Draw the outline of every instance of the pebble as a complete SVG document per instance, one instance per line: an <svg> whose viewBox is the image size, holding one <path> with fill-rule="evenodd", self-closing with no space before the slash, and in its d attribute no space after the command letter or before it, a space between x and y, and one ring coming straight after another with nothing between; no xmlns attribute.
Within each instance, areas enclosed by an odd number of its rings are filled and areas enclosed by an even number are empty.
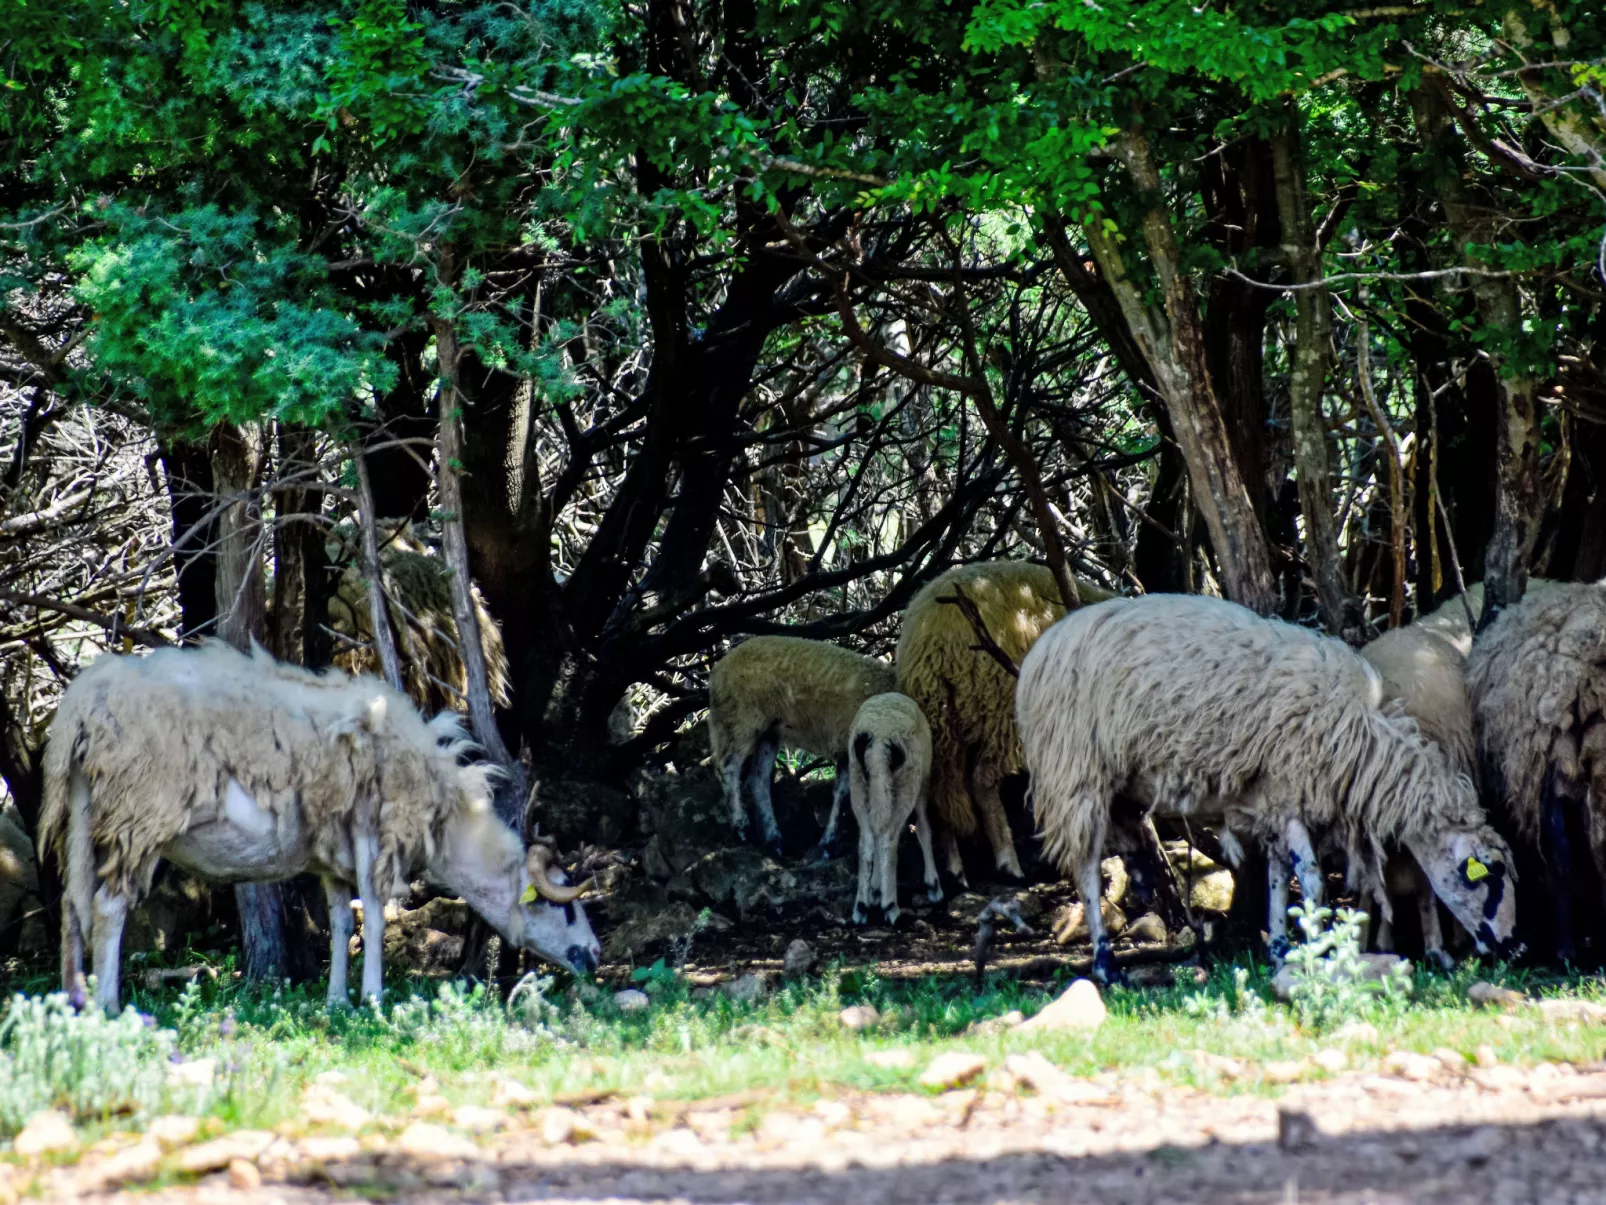
<svg viewBox="0 0 1606 1205"><path fill-rule="evenodd" d="M920 1076L918 1082L924 1087L946 1090L967 1084L981 1074L987 1067L987 1060L982 1056L965 1052L947 1052L934 1057Z"/></svg>
<svg viewBox="0 0 1606 1205"><path fill-rule="evenodd" d="M1080 978L1073 981L1065 992L1019 1027L1021 1032L1063 1031L1070 1030L1095 1030L1101 1026L1107 1015L1107 1009L1096 986L1091 980Z"/></svg>
<svg viewBox="0 0 1606 1205"><path fill-rule="evenodd" d="M520 1081L498 1076L493 1079L492 1092L492 1105L503 1108L526 1108L538 1103L541 1099L540 1095Z"/></svg>
<svg viewBox="0 0 1606 1205"><path fill-rule="evenodd" d="M509 1118L503 1110L471 1105L465 1105L456 1109L453 1116L454 1125L473 1134L490 1133L507 1126Z"/></svg>
<svg viewBox="0 0 1606 1205"><path fill-rule="evenodd" d="M906 1049L868 1050L863 1057L866 1062L879 1069L891 1071L905 1071L913 1068L916 1061L913 1052Z"/></svg>
<svg viewBox="0 0 1606 1205"><path fill-rule="evenodd" d="M163 1156L162 1146L155 1140L148 1136L139 1142L116 1153L93 1169L94 1187L106 1187L150 1179L156 1174ZM80 1184L84 1189L91 1186Z"/></svg>
<svg viewBox="0 0 1606 1205"><path fill-rule="evenodd" d="M274 1142L275 1134L265 1131L245 1130L189 1148L181 1154L178 1161L178 1169L195 1176L225 1169L236 1159L253 1160Z"/></svg>
<svg viewBox="0 0 1606 1205"><path fill-rule="evenodd" d="M1467 988L1467 997L1470 1002L1480 1007L1511 1009L1525 1003L1527 998L1520 992L1479 980Z"/></svg>
<svg viewBox="0 0 1606 1205"><path fill-rule="evenodd" d="M626 989L615 993L613 999L616 1006L622 1013L633 1013L647 1009L650 1004L649 998L644 992L634 989Z"/></svg>
<svg viewBox="0 0 1606 1205"><path fill-rule="evenodd" d="M1499 1059L1494 1047L1488 1044L1483 1044L1478 1047L1475 1053L1475 1063L1479 1068L1488 1069L1499 1065Z"/></svg>
<svg viewBox="0 0 1606 1205"><path fill-rule="evenodd" d="M448 1116L454 1109L449 1100L439 1094L420 1094L417 1098L413 1111L414 1115L418 1117L427 1117Z"/></svg>
<svg viewBox="0 0 1606 1205"><path fill-rule="evenodd" d="M295 1148L300 1158L315 1163L335 1162L356 1158L361 1152L361 1145L357 1139L349 1136L312 1136L299 1141Z"/></svg>
<svg viewBox="0 0 1606 1205"><path fill-rule="evenodd" d="M240 1191L253 1191L261 1187L262 1179L261 1173L253 1162L242 1158L236 1158L229 1163L227 1170L227 1178L231 1187Z"/></svg>
<svg viewBox="0 0 1606 1205"><path fill-rule="evenodd" d="M1286 1084L1298 1082L1305 1074L1305 1063L1293 1060L1275 1060L1264 1063L1261 1069L1262 1078L1267 1082L1277 1084Z"/></svg>
<svg viewBox="0 0 1606 1205"><path fill-rule="evenodd" d="M1332 1048L1328 1048L1316 1052L1312 1057L1312 1063L1331 1074L1339 1074L1347 1068L1349 1060L1346 1052Z"/></svg>
<svg viewBox="0 0 1606 1205"><path fill-rule="evenodd" d="M585 1125L584 1118L573 1110L565 1108L552 1108L542 1116L541 1127L542 1140L549 1146L557 1146L585 1140L595 1136Z"/></svg>
<svg viewBox="0 0 1606 1205"><path fill-rule="evenodd" d="M1240 1060L1225 1056L1220 1056L1206 1050L1195 1050L1189 1053L1196 1070L1213 1073L1230 1080L1241 1078L1244 1073L1244 1065Z"/></svg>
<svg viewBox="0 0 1606 1205"><path fill-rule="evenodd" d="M765 977L757 973L747 973L722 985L723 993L732 1001L746 1003L754 1003L762 999L768 994L769 988Z"/></svg>
<svg viewBox="0 0 1606 1205"><path fill-rule="evenodd" d="M1004 1071L1042 1096L1068 1103L1083 1103L1107 1099L1110 1094L1108 1090L1090 1081L1073 1077L1052 1063L1038 1051L1010 1055L1005 1060Z"/></svg>
<svg viewBox="0 0 1606 1205"><path fill-rule="evenodd" d="M1538 1002L1537 1007L1544 1020L1549 1023L1574 1022L1598 1022L1606 1020L1606 1006L1587 1001L1571 999L1546 999Z"/></svg>
<svg viewBox="0 0 1606 1205"><path fill-rule="evenodd" d="M46 1110L32 1116L17 1135L12 1144L14 1153L29 1159L44 1154L72 1150L78 1146L79 1140L72 1126L64 1114L55 1110Z"/></svg>
<svg viewBox="0 0 1606 1205"><path fill-rule="evenodd" d="M305 1121L317 1125L327 1125L350 1130L360 1130L372 1119L370 1113L345 1095L326 1084L316 1082L303 1093L301 1105L302 1116Z"/></svg>
<svg viewBox="0 0 1606 1205"><path fill-rule="evenodd" d="M1383 1058L1382 1065L1383 1072L1417 1082L1429 1080L1443 1072L1444 1066L1437 1057L1409 1051L1394 1051Z"/></svg>
<svg viewBox="0 0 1606 1205"><path fill-rule="evenodd" d="M816 960L815 952L806 940L799 938L793 940L786 948L783 958L783 975L788 980L800 978L812 968Z"/></svg>
<svg viewBox="0 0 1606 1205"><path fill-rule="evenodd" d="M1468 1061L1466 1057L1459 1052L1446 1047L1439 1047L1432 1052L1432 1056L1440 1062L1446 1070L1455 1073L1461 1073L1467 1069Z"/></svg>
<svg viewBox="0 0 1606 1205"><path fill-rule="evenodd" d="M439 1125L423 1122L414 1122L404 1129L396 1142L395 1149L421 1161L429 1161L476 1158L479 1153L477 1146L468 1139L452 1133Z"/></svg>
<svg viewBox="0 0 1606 1205"><path fill-rule="evenodd" d="M1012 1010L999 1016L972 1023L967 1029L967 1033L984 1036L995 1034L1020 1025L1025 1021L1025 1015L1019 1010Z"/></svg>
<svg viewBox="0 0 1606 1205"><path fill-rule="evenodd" d="M839 1015L839 1021L846 1028L854 1032L862 1032L876 1026L880 1020L880 1014L873 1005L854 1005L843 1009Z"/></svg>
<svg viewBox="0 0 1606 1205"><path fill-rule="evenodd" d="M198 1134L200 1124L197 1118L174 1114L158 1116L148 1125L147 1134L165 1150L170 1150L188 1143Z"/></svg>

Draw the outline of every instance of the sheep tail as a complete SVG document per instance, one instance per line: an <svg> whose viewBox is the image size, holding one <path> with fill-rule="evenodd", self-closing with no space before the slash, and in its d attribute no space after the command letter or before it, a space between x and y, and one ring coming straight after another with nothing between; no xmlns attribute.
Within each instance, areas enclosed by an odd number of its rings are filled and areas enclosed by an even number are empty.
<svg viewBox="0 0 1606 1205"><path fill-rule="evenodd" d="M68 732L53 731L46 751L38 847L41 856L49 849L57 856L64 883L61 935L63 986L75 1003L81 1004L86 994L84 971L85 949L90 936L96 873L90 783L82 768L79 752L82 735L74 724Z"/></svg>

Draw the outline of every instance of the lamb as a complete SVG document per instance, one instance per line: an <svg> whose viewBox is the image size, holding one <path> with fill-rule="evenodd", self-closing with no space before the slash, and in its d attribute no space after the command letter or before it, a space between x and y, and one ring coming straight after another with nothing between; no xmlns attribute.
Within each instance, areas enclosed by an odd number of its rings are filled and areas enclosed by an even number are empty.
<svg viewBox="0 0 1606 1205"><path fill-rule="evenodd" d="M109 1011L117 1007L120 940L127 915L148 889L163 857L200 876L224 882L281 880L308 871L323 877L333 934L328 1002L345 1004L353 886L363 903L363 998L377 997L383 988L384 903L402 893L415 873L460 895L510 942L583 974L595 968L601 950L577 899L587 886L567 886L548 842L525 848L491 809L490 768L458 763L469 744L453 715L426 723L406 698L377 679L330 671L322 676L275 662L259 648L249 656L217 641L194 649L162 649L145 657L104 655L76 678L64 694L47 741L39 844L55 849L65 880L62 932L63 976L68 992L82 999L84 944L92 939L97 1001Z"/></svg>
<svg viewBox="0 0 1606 1205"><path fill-rule="evenodd" d="M1309 828L1333 829L1351 852L1396 841L1416 855L1437 892L1484 952L1507 948L1515 923L1508 848L1486 822L1469 779L1452 768L1443 750L1420 735L1413 720L1385 710L1378 673L1343 643L1213 598L1156 595L1097 604L1066 617L1039 641L1022 664L1017 703L1036 816L1048 855L1074 877L1089 919L1097 979L1109 981L1114 963L1098 910L1101 860L1117 797L1154 813L1219 818L1229 835L1245 834L1273 848L1272 913L1267 922L1274 939L1286 931L1287 878L1278 863L1290 857L1313 898L1321 892Z"/></svg>
<svg viewBox="0 0 1606 1205"><path fill-rule="evenodd" d="M1574 866L1569 827L1587 834L1597 872L1606 880L1606 584L1549 583L1501 613L1474 643L1468 667L1477 744L1486 785L1505 807L1519 835L1541 850L1551 882L1555 952L1564 961L1576 954L1570 875Z"/></svg>
<svg viewBox="0 0 1606 1205"><path fill-rule="evenodd" d="M887 924L895 924L899 916L896 867L899 838L913 813L924 863L927 898L935 903L943 897L934 857L925 800L931 759L931 728L916 704L906 696L893 692L872 696L859 709L851 729L850 801L860 832L857 894L853 914L854 923L865 923L870 905L880 905Z"/></svg>
<svg viewBox="0 0 1606 1205"><path fill-rule="evenodd" d="M1019 879L1022 871L999 790L1003 778L1024 768L1014 706L1015 681L996 659L978 647L978 634L960 607L942 600L955 597L956 586L974 603L993 643L1018 666L1035 641L1065 613L1053 574L1045 567L1022 562L998 561L960 566L946 571L922 588L907 607L895 658L898 690L914 699L934 729L930 801L948 871L958 882L966 882L958 841L972 839L978 828L978 812L999 871ZM1114 596L1089 583L1077 582L1083 601L1101 601Z"/></svg>
<svg viewBox="0 0 1606 1205"><path fill-rule="evenodd" d="M837 779L832 807L818 850L827 857L835 844L841 806L849 792L848 741L854 719L865 700L894 689L894 671L884 663L823 641L781 636L757 636L737 646L714 666L709 677L710 706L708 720L713 765L720 775L738 839L746 840L747 817L743 786L752 794L763 843L779 855L781 840L771 801L771 781L778 750L783 746L834 760Z"/></svg>

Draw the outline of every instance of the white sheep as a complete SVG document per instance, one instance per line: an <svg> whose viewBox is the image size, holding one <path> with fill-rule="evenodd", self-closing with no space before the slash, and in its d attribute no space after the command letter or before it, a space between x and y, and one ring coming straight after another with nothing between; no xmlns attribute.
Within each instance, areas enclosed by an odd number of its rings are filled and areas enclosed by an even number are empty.
<svg viewBox="0 0 1606 1205"><path fill-rule="evenodd" d="M917 593L905 610L895 659L898 689L916 702L934 729L930 805L948 872L961 883L966 880L958 843L971 839L980 827L986 834L998 870L1017 879L1023 875L999 788L1005 778L1024 769L1014 708L1015 680L982 646L971 620L953 601L958 588L971 601L996 647L1017 665L1041 634L1065 614L1057 584L1048 568L1024 562L996 561L954 567L935 578ZM1088 582L1077 582L1084 602L1102 601L1113 596Z"/></svg>
<svg viewBox="0 0 1606 1205"><path fill-rule="evenodd" d="M1066 617L1039 640L1022 664L1017 704L1037 819L1048 855L1074 877L1088 915L1098 977L1108 979L1114 967L1099 913L1100 863L1118 799L1157 814L1219 819L1227 831L1262 842L1273 850L1273 867L1289 856L1313 900L1321 894L1308 830L1332 829L1352 853L1396 841L1413 852L1450 910L1471 929L1481 952L1507 947L1515 923L1508 848L1486 823L1471 782L1451 767L1442 749L1420 735L1413 720L1385 711L1377 673L1343 643L1214 598L1156 595L1096 604ZM1286 929L1287 874L1273 869L1270 930L1274 938Z"/></svg>
<svg viewBox="0 0 1606 1205"><path fill-rule="evenodd" d="M104 656L79 675L64 694L46 744L40 845L53 848L64 870L63 975L68 992L81 998L84 944L92 939L98 1001L109 1011L117 1006L120 940L129 911L149 889L157 863L164 858L204 878L225 882L282 880L310 870L323 878L332 922L330 1004L345 1003L353 886L363 903L364 999L382 992L384 907L417 873L462 897L511 943L584 973L594 969L601 951L577 898L585 888L566 885L546 843L526 849L490 808L489 768L458 764L467 742L454 716L426 723L406 698L378 680L331 671L321 676L275 662L258 648L250 657L216 641L195 649L163 649L144 657Z"/></svg>
<svg viewBox="0 0 1606 1205"><path fill-rule="evenodd" d="M833 760L837 770L832 808L819 849L828 854L835 842L841 806L849 791L847 758L849 734L856 714L866 699L894 689L894 673L887 664L826 642L785 636L755 636L739 645L714 665L709 678L710 705L708 723L713 764L720 777L738 839L746 839L747 813L743 787L752 795L763 842L778 854L782 844L771 801L771 783L776 756L782 746Z"/></svg>
<svg viewBox="0 0 1606 1205"><path fill-rule="evenodd" d="M1566 961L1575 954L1572 908L1574 861L1571 827L1586 832L1597 873L1606 883L1606 583L1530 583L1530 592L1517 604L1504 610L1474 642L1468 668L1478 749L1486 787L1502 802L1520 835L1543 853L1551 890L1545 893L1552 909L1556 956Z"/></svg>
<svg viewBox="0 0 1606 1205"><path fill-rule="evenodd" d="M850 800L860 831L857 895L853 913L854 923L865 923L869 906L881 905L886 923L895 923L900 915L897 890L897 856L899 840L913 814L924 863L924 880L929 901L938 901L943 897L934 857L926 803L932 745L929 724L917 705L905 695L890 691L868 699L857 712L850 735Z"/></svg>

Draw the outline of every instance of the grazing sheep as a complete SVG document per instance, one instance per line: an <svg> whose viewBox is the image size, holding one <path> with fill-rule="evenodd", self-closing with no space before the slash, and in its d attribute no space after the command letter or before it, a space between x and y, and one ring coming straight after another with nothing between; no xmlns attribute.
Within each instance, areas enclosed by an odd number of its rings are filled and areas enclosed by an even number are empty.
<svg viewBox="0 0 1606 1205"><path fill-rule="evenodd" d="M1551 885L1556 955L1565 961L1575 955L1572 907L1573 839L1586 834L1597 872L1606 882L1606 584L1550 583L1501 613L1475 642L1468 666L1479 755L1485 783L1504 805L1518 833L1542 852Z"/></svg>
<svg viewBox="0 0 1606 1205"><path fill-rule="evenodd" d="M407 694L425 710L463 707L467 689L450 594L450 569L403 525L383 534L385 542L380 559L387 580L390 611ZM373 641L366 584L354 550L337 549L336 562L347 562L329 606L331 628L349 641L334 656L334 664L350 673L377 673L380 668ZM509 667L499 627L486 609L478 587L471 588L493 703L506 707L509 702Z"/></svg>
<svg viewBox="0 0 1606 1205"><path fill-rule="evenodd" d="M374 678L311 673L211 641L196 649L163 649L144 657L104 656L77 677L63 696L46 745L40 845L54 848L64 870L63 973L68 992L81 997L84 942L92 939L98 1002L116 1008L122 927L164 858L201 877L224 882L281 880L308 871L322 876L333 932L329 1001L345 1003L353 885L364 904L364 999L381 993L384 908L419 873L463 898L509 941L583 973L594 969L600 950L577 898L583 889L565 885L546 843L526 849L490 808L489 767L457 764L468 743L454 716L426 723L406 698Z"/></svg>
<svg viewBox="0 0 1606 1205"><path fill-rule="evenodd" d="M991 639L1017 666L1042 633L1065 614L1056 582L1048 568L1023 562L998 561L953 567L918 591L905 612L895 660L899 690L913 699L930 721L934 735L930 801L948 871L962 884L965 880L958 842L975 836L979 815L999 871L1020 879L1022 871L999 790L1003 778L1024 768L1014 706L1015 680L992 656L978 648L979 637L963 610L942 600L954 597L956 586L975 604ZM1084 603L1113 598L1108 591L1078 580Z"/></svg>
<svg viewBox="0 0 1606 1205"><path fill-rule="evenodd" d="M869 906L880 905L887 923L896 923L899 913L896 866L899 839L913 813L924 862L924 880L930 901L943 898L933 853L926 801L931 755L931 729L917 705L906 696L891 691L871 697L859 708L851 729L850 799L860 832L858 883L853 922L865 923Z"/></svg>
<svg viewBox="0 0 1606 1205"><path fill-rule="evenodd" d="M882 662L826 642L785 636L755 636L739 645L714 665L709 678L710 706L708 720L713 765L721 776L737 837L745 840L748 825L743 786L753 797L763 842L779 854L781 841L771 799L772 769L781 746L832 759L836 765L836 784L831 812L819 849L827 855L835 844L841 805L849 793L848 740L855 715L866 699L895 689L893 670Z"/></svg>
<svg viewBox="0 0 1606 1205"><path fill-rule="evenodd" d="M1476 781L1472 709L1466 678L1466 660L1442 629L1415 624L1385 632L1360 650L1360 655L1379 673L1386 704L1397 704L1405 714L1415 720L1423 736L1441 746L1454 769ZM1379 950L1393 950L1393 914L1396 904L1415 901L1421 922L1425 955L1447 968L1454 962L1445 951L1436 899L1420 867L1408 853L1389 849L1380 864L1376 856L1364 857L1351 868L1364 897L1371 896L1371 915L1378 925L1377 943Z"/></svg>
<svg viewBox="0 0 1606 1205"><path fill-rule="evenodd" d="M1273 866L1288 857L1319 899L1319 877L1307 827L1334 830L1352 855L1396 841L1415 853L1440 897L1474 934L1481 952L1506 947L1515 921L1507 847L1486 823L1469 778L1454 771L1441 748L1421 736L1413 720L1384 710L1378 674L1343 643L1213 598L1156 595L1102 603L1066 617L1037 643L1022 665L1017 707L1037 818L1048 854L1076 878L1095 943L1095 974L1107 980L1114 966L1098 909L1101 858L1117 797L1163 815L1220 817L1227 832L1264 842L1274 851ZM1286 930L1287 875L1273 872L1270 929L1274 937Z"/></svg>
<svg viewBox="0 0 1606 1205"><path fill-rule="evenodd" d="M1411 627L1428 631L1446 640L1465 658L1470 656L1473 643L1473 628L1481 615L1485 590L1481 581L1467 587L1465 594L1453 596L1432 612L1418 619ZM1527 582L1523 601L1537 598L1556 587L1567 585L1549 579L1531 578Z"/></svg>

